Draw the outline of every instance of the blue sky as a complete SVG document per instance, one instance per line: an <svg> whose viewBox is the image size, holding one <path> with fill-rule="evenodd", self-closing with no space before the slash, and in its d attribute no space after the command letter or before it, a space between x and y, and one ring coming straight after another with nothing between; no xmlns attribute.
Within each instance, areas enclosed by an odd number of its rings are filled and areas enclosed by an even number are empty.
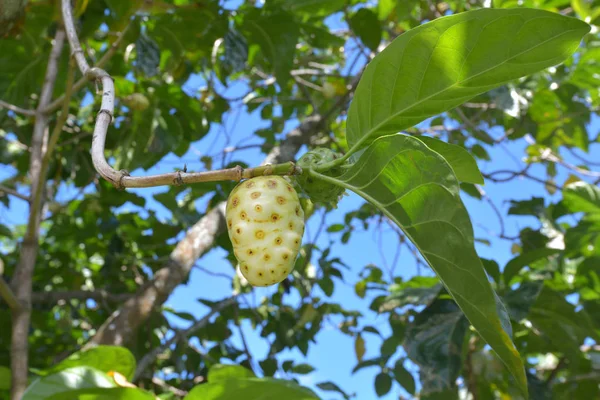
<svg viewBox="0 0 600 400"><path fill-rule="evenodd" d="M368 311L372 296L360 300L354 293L354 285L362 269L369 264L381 266L391 263L398 245L396 235L388 233L379 236L373 223L368 231L355 231L346 246L340 243L338 234L321 234L317 243L322 248L330 247L332 257L340 257L351 269L344 272L345 283L336 281L335 292L329 301L341 303L345 308L359 310L365 314L360 324L376 326L384 336L390 335L386 317ZM354 351L354 339L340 333L335 326L335 318L331 324L326 322L318 336L316 344L311 344L306 358L298 351L287 351L278 356L279 361L290 359L311 364L317 370L300 378L300 382L312 388L318 382L333 381L349 393L357 393L357 399L376 399L373 382L375 376L380 370L376 367L366 368L352 375L351 370L357 363ZM251 136L255 130L269 125L260 118L259 111L249 114L242 109L237 116L231 112L225 124L229 139L220 126L213 126L209 134L194 145L187 154L180 158L170 155L149 172L135 171L136 175L171 171L187 163L189 170L202 170L201 155L214 153L226 145L260 143L262 139ZM201 298L217 300L231 295L231 285L228 279L212 276L195 267L187 284L178 287L165 305L201 317L207 312L207 308L195 300ZM501 267L512 258L511 242L494 237L500 230L498 219L490 206L484 202L475 200L465 195L464 200L474 225L475 237L489 239L492 245L476 244L480 257L495 259ZM549 195L542 184L521 178L516 178L508 183L496 184L488 181L483 188L505 216L510 200L525 200L537 195L552 201L560 200L560 193ZM521 158L527 145L525 138L496 147L486 147L492 160L479 162L480 170L487 172L503 169L518 170L524 165L513 158ZM232 275L233 271L222 250L214 248L197 263L206 270ZM0 207L0 222L12 226L25 223L27 210L23 201L12 199L9 208ZM327 216L326 224L343 223L344 215L360 206L363 202L357 195L351 194L340 202L338 209ZM263 360L268 350L266 342L246 323L243 327L255 360ZM147 208L155 210L160 218L168 219L171 213L151 197L165 188L130 189L147 200ZM417 267L412 255L404 247L395 270L396 275L407 279L416 274ZM526 226L539 226L534 217L505 217L506 235L513 236ZM256 148L237 152L234 157L251 165L258 165L264 157ZM379 355L381 339L371 334L366 334L366 359ZM260 299L276 290L275 288L255 288L252 296L246 296L250 303L260 303ZM307 224L305 241L313 239L322 216L317 214ZM186 90L192 94L204 84L200 78L193 78L186 85ZM588 130L591 138L595 138L600 128L600 119L595 117ZM397 399L399 394L409 397L398 385L394 385L391 392L383 399ZM239 84L225 91L230 97L245 92L244 84ZM600 159L600 146L594 143L586 159ZM535 165L529 172L541 178L545 178L545 168ZM14 173L11 168L0 166L0 180ZM58 197L65 199L74 193L72 188L63 187ZM168 314L174 325L184 327L190 323ZM562 182L569 174L560 166L557 182ZM323 399L338 399L332 392L319 392ZM334 30L342 26L339 20L329 19L329 24ZM575 164L580 162L568 154L563 154L566 161ZM502 131L492 129L489 133L496 138L502 135ZM205 200L199 200L198 209L205 209ZM233 335L237 345L242 346L237 332ZM290 121L285 132L289 131L296 124ZM125 205L121 211L135 209L129 205ZM297 301L297 296L290 296L288 301ZM400 349L395 357L403 355Z"/></svg>

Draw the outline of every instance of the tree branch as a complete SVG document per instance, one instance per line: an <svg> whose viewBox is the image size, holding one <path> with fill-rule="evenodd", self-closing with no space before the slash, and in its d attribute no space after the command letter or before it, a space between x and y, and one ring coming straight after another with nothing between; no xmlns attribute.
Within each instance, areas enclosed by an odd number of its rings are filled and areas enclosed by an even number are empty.
<svg viewBox="0 0 600 400"><path fill-rule="evenodd" d="M145 370L154 362L157 357L168 349L172 345L181 340L186 338L205 326L210 322L210 318L217 313L236 302L237 297L233 296L219 302L212 307L209 313L186 329L182 330L176 332L173 337L166 341L160 346L148 353L138 362L133 381L138 380Z"/></svg>
<svg viewBox="0 0 600 400"><path fill-rule="evenodd" d="M26 109L13 105L2 100L0 100L0 108L4 108L14 112L20 114L27 116L35 116L36 112L35 110L27 109Z"/></svg>
<svg viewBox="0 0 600 400"><path fill-rule="evenodd" d="M5 282L0 273L0 298L4 299L11 309L16 310L20 308L20 303L8 284Z"/></svg>
<svg viewBox="0 0 600 400"><path fill-rule="evenodd" d="M49 58L45 77L36 114L31 143L29 174L31 182L31 199L39 201L38 205L31 203L27 227L20 253L19 262L11 282L14 293L22 306L17 310L13 310L12 317L11 366L12 376L11 399L20 400L27 386L28 372L28 341L31 310L32 277L39 248L39 230L43 200L43 194L37 190L44 186L39 184L45 178L41 175L44 155L43 148L47 138L49 117L41 112L51 100L58 71L58 62L64 44L65 34L63 28L58 28L53 43Z"/></svg>
<svg viewBox="0 0 600 400"><path fill-rule="evenodd" d="M27 202L31 201L30 200L29 196L24 195L13 189L0 185L0 197L4 194L6 194L11 195Z"/></svg>

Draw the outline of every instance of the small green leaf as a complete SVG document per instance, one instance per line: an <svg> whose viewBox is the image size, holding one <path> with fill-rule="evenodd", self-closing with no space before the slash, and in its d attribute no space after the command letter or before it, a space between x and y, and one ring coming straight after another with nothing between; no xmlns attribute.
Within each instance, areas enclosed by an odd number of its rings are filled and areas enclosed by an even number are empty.
<svg viewBox="0 0 600 400"><path fill-rule="evenodd" d="M399 358L395 364L394 371L393 369L394 376L396 380L409 394L414 395L416 390L414 378L410 372L406 370L403 364L404 360Z"/></svg>
<svg viewBox="0 0 600 400"><path fill-rule="evenodd" d="M390 391L392 383L392 380L389 374L381 372L376 376L375 381L375 390L378 396L380 397L386 394Z"/></svg>
<svg viewBox="0 0 600 400"><path fill-rule="evenodd" d="M332 382L328 381L326 382L322 382L317 384L316 386L320 389L324 391L331 391L336 392L342 395L342 396L345 400L349 400L350 399L350 395L343 391L339 386Z"/></svg>
<svg viewBox="0 0 600 400"><path fill-rule="evenodd" d="M516 276L522 268L536 261L553 255L562 252L558 249L548 248L538 248L526 252L510 260L505 267L503 273L503 279L506 284L510 284L512 278Z"/></svg>
<svg viewBox="0 0 600 400"><path fill-rule="evenodd" d="M6 226L2 224L0 224L0 237L3 236L10 238L12 238L12 233L10 229Z"/></svg>
<svg viewBox="0 0 600 400"><path fill-rule="evenodd" d="M458 182L451 167L438 153L431 150L416 138L397 134L379 138L366 149L356 163L340 176L332 177L310 170L313 176L352 190L380 210L403 230L437 274L448 291L456 301L474 327L499 356L516 380L522 392L527 393L523 363L504 327L511 326L507 314L497 299L474 247L473 229L467 212L460 198Z"/></svg>
<svg viewBox="0 0 600 400"><path fill-rule="evenodd" d="M357 371L366 367L375 366L379 366L384 367L386 362L389 358L389 356L381 356L371 359L365 360L360 362L353 368L352 372L353 374L357 372Z"/></svg>
<svg viewBox="0 0 600 400"><path fill-rule="evenodd" d="M291 11L308 15L314 17L322 16L331 14L343 8L346 2L345 0L282 0L282 6Z"/></svg>
<svg viewBox="0 0 600 400"><path fill-rule="evenodd" d="M429 137L421 136L417 138L431 149L440 154L450 165L459 181L474 184L484 184L484 180L480 172L475 160L467 150L460 146L444 142L445 141Z"/></svg>
<svg viewBox="0 0 600 400"><path fill-rule="evenodd" d="M359 363L363 360L363 357L366 351L365 344L365 342L361 335L358 335L355 340L355 350L356 358Z"/></svg>
<svg viewBox="0 0 600 400"><path fill-rule="evenodd" d="M270 378L249 378L245 379L229 379L225 381L214 383L201 384L194 387L183 400L228 400L251 399L274 399L297 400L318 400L318 397L310 389L300 386L294 382Z"/></svg>
<svg viewBox="0 0 600 400"><path fill-rule="evenodd" d="M361 8L350 18L349 23L351 29L361 40L364 44L375 52L381 41L382 35L382 30L381 25L376 14L369 9Z"/></svg>
<svg viewBox="0 0 600 400"><path fill-rule="evenodd" d="M308 364L304 363L300 364L298 364L293 366L291 370L293 372L299 374L308 374L315 370L315 368Z"/></svg>
<svg viewBox="0 0 600 400"><path fill-rule="evenodd" d="M96 369L88 367L76 367L65 369L57 373L36 379L27 389L23 395L23 400L45 400L52 396L65 393L73 390L89 388L112 388L116 386L114 380L102 372Z"/></svg>
<svg viewBox="0 0 600 400"><path fill-rule="evenodd" d="M415 125L429 117L451 109L476 96L502 84L562 62L576 50L583 36L590 31L590 26L577 19L541 10L521 8L517 9L481 9L443 17L419 26L401 35L371 61L362 76L348 113L347 122L347 141L350 146L362 147L379 136L398 132Z"/></svg>
<svg viewBox="0 0 600 400"><path fill-rule="evenodd" d="M90 367L103 372L115 371L125 376L128 380L132 379L136 368L136 361L134 356L127 348L116 346L101 345L82 352L76 352L58 364L48 370L44 371L43 375L48 375L70 368L80 366Z"/></svg>

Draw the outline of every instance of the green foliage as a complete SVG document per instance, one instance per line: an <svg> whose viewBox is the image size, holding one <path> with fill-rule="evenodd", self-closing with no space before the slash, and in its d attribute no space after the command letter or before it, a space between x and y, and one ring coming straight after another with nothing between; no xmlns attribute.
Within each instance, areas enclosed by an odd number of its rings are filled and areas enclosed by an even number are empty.
<svg viewBox="0 0 600 400"><path fill-rule="evenodd" d="M311 173L316 177L354 191L379 209L405 232L440 278L448 291L459 305L475 328L502 359L524 392L526 385L522 361L503 327L511 324L507 321L501 322L496 309L497 302L480 260L474 249L472 225L460 198L458 181L451 167L442 156L430 149L417 139L402 135L383 136L372 143L351 168L339 177L331 177L315 172ZM436 237L440 240L431 240Z"/></svg>
<svg viewBox="0 0 600 400"><path fill-rule="evenodd" d="M592 0L498 0L450 1L276 0L264 2L178 1L81 1L76 24L86 56L92 64L113 50L104 67L116 81L116 108L105 151L110 162L137 175L186 169L193 172L256 164L284 140L284 158L301 146L309 155L328 153L320 160L298 160L306 173L298 179L315 204L305 199L308 231L292 275L270 291L254 292L237 277L231 243L219 230L214 207L226 199L236 183L215 182L150 190L118 191L97 176L88 154L100 99L92 83L75 92L69 104L69 115L50 163L33 287L28 398L72 399L291 398L308 399L396 397L454 400L460 397L524 399L525 377L531 399L599 399L600 266L600 199L597 165L600 50L600 3ZM28 2L25 18L0 43L0 100L28 109L37 108L58 20L58 2ZM29 167L35 118L0 108L0 256L6 268L1 279L11 284L22 254L27 204L9 192L31 193ZM193 305L181 311L162 295L137 329L116 332L126 347L101 346L78 352L106 325L108 318L123 312L126 299L150 287L158 276L168 276L169 293L178 286L204 313L218 295L238 294L235 304L212 314L208 323L159 352L133 384L113 372L132 380L138 362L184 328L201 320ZM333 382L313 355L337 351L322 346L325 329L357 364L347 366L348 379L367 377L372 384L351 388L346 381ZM10 397L10 330L0 328L0 398ZM66 44L59 61L53 100L63 93L70 51ZM362 246L366 238L373 253L365 266L345 254L351 246ZM327 203L347 189L361 195L365 203L342 202L336 211ZM10 327L12 314L0 298L0 325ZM195 261L213 247L220 263ZM317 373L322 380L303 388L294 381L311 382ZM475 217L472 227L460 195ZM110 47L128 25L120 46ZM58 113L48 113L51 133ZM94 301L80 294L94 291Z"/></svg>

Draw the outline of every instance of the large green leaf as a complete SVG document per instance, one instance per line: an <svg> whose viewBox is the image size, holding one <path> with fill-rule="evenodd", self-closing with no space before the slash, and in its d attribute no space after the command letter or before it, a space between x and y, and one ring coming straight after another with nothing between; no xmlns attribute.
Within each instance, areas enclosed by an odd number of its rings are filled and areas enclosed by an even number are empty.
<svg viewBox="0 0 600 400"><path fill-rule="evenodd" d="M238 365L228 365L218 364L211 367L208 374L208 380L210 383L214 383L231 379L240 379L256 377L255 376L252 371L242 366Z"/></svg>
<svg viewBox="0 0 600 400"><path fill-rule="evenodd" d="M415 317L414 321L408 327L404 344L408 357L419 365L422 388L422 394L433 392L442 392L456 386L455 381L458 376L462 366L461 350L469 324L457 305L451 300L438 299Z"/></svg>
<svg viewBox="0 0 600 400"><path fill-rule="evenodd" d="M52 396L56 396L74 390L90 388L111 388L116 386L115 381L102 372L90 367L76 367L63 370L57 373L39 378L32 383L25 392L22 400L45 400Z"/></svg>
<svg viewBox="0 0 600 400"><path fill-rule="evenodd" d="M562 62L576 50L582 37L591 28L580 20L540 10L526 9L481 9L440 18L420 26L400 36L370 62L364 73L358 86L348 114L347 125L347 139L349 144L361 146L379 136L400 131L416 124L429 117L455 107L475 96L507 82Z"/></svg>
<svg viewBox="0 0 600 400"><path fill-rule="evenodd" d="M202 384L193 388L185 398L185 400L227 400L250 399L274 399L297 400L315 400L319 398L310 390L298 385L294 382L270 378L248 378L246 379L229 379L215 383Z"/></svg>
<svg viewBox="0 0 600 400"><path fill-rule="evenodd" d="M130 379L132 378L136 367L136 360L132 353L127 348L116 346L103 346L105 345L92 348L86 351L75 353L55 366L46 371L46 375L61 371L72 367L83 366L91 367L103 372L116 371Z"/></svg>
<svg viewBox="0 0 600 400"><path fill-rule="evenodd" d="M459 196L459 183L451 167L438 153L431 150L416 138L398 134L379 138L366 149L358 161L341 176L333 177L310 170L313 176L354 191L382 211L404 231L438 275L474 327L505 363L524 393L526 393L526 380L522 361L503 326L510 327L507 314L496 298L474 246L473 230L468 214Z"/></svg>
<svg viewBox="0 0 600 400"><path fill-rule="evenodd" d="M475 160L467 150L461 146L450 144L438 139L424 136L417 137L420 140L430 148L443 156L453 169L458 181L475 184L483 184L484 181Z"/></svg>

